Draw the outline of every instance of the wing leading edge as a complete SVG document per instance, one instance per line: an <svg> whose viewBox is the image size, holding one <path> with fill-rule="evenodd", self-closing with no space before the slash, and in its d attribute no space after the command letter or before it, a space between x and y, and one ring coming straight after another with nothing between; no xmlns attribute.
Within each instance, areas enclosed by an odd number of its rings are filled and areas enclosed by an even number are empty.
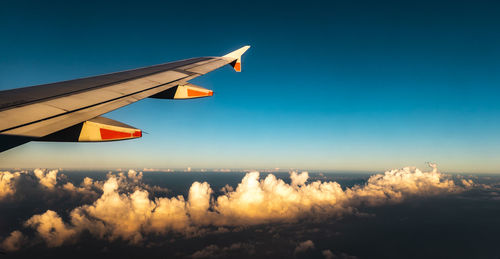
<svg viewBox="0 0 500 259"><path fill-rule="evenodd" d="M241 71L241 55L251 46L245 46L221 57L200 57L147 67L103 75L36 86L0 91L0 152L7 150L30 141L68 141L68 139L85 139L85 141L103 141L127 139L141 137L137 134L126 137L122 134L115 134L118 138L114 139L105 134L104 139L97 135L90 138L80 138L81 135L67 136L68 133L83 134L84 125L94 125L96 118L103 114L148 97L167 99L184 99L204 97L213 95L212 91L187 83L192 79L229 64L237 71ZM129 132L124 127L123 132ZM100 131L110 133L104 129ZM103 125L107 128L112 126Z"/></svg>

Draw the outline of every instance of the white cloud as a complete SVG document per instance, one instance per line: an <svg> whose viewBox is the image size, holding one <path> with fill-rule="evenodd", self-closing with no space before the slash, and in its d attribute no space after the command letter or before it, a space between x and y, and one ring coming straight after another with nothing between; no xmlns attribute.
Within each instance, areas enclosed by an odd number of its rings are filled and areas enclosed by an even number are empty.
<svg viewBox="0 0 500 259"><path fill-rule="evenodd" d="M388 171L383 174L379 174L371 176L365 185L360 186L356 186L346 191L348 196L355 201L365 202L372 205L376 205L386 202L394 202L401 201L406 197L414 195L425 196L435 195L447 192L456 192L464 189L456 184L446 175L439 173L435 164L430 164L433 170L429 172L423 172L419 169L414 167L406 167L402 169L396 169Z"/></svg>
<svg viewBox="0 0 500 259"><path fill-rule="evenodd" d="M127 174L128 178L133 180L134 182L138 182L142 180L143 174L142 172L137 173L135 170L130 169Z"/></svg>
<svg viewBox="0 0 500 259"><path fill-rule="evenodd" d="M308 172L303 172L299 174L298 174L295 172L291 172L290 179L291 177L292 183L291 181L292 186L296 186L303 185L305 184L309 177L309 176Z"/></svg>
<svg viewBox="0 0 500 259"><path fill-rule="evenodd" d="M35 169L34 172L35 176L39 179L41 185L42 185L50 189L54 188L54 187L57 183L57 178L58 170L51 170L47 172L46 171L46 170L39 169Z"/></svg>
<svg viewBox="0 0 500 259"><path fill-rule="evenodd" d="M189 201L188 205L188 209L191 220L196 223L201 224L210 224L210 218L206 216L210 207L210 198L213 191L211 189L209 184L205 182L204 183L194 182L191 187L189 191L188 200Z"/></svg>

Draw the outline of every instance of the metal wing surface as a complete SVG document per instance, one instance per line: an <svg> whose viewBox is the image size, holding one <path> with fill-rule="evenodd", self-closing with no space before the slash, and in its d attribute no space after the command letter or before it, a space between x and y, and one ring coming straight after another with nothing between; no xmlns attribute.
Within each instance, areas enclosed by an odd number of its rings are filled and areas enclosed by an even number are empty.
<svg viewBox="0 0 500 259"><path fill-rule="evenodd" d="M229 64L237 71L241 71L241 56L250 46L246 46L221 57L206 57L194 58L163 64L114 73L73 80L9 90L0 91L0 152L33 140L68 141L96 141L119 140L128 138L106 138L95 136L96 140L82 138L85 129L85 122L101 123L97 127L120 132L120 127L126 129L126 125L107 119L108 123L95 122L96 118L103 114L148 97L175 99L181 99L211 96L212 92L206 89L189 84L189 80ZM71 133L67 133L68 129L73 129ZM76 135L68 138L68 134Z"/></svg>

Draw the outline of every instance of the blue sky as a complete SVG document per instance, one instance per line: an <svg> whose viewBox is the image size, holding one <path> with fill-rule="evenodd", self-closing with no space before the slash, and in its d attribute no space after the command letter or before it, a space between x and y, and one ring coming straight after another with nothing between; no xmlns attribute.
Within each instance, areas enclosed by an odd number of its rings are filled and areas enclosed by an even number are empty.
<svg viewBox="0 0 500 259"><path fill-rule="evenodd" d="M0 154L0 167L63 167L246 168L293 168L331 170L382 170L410 165L421 166L428 161L437 162L443 171L466 172L500 172L500 105L499 101L500 67L500 4L490 1L312 1L306 3L251 1L226 2L196 1L170 3L166 1L114 2L87 1L75 4L64 1L11 1L0 5L0 90L89 76L200 56L221 55L247 44L253 45L243 58L243 73L236 73L226 66L191 82L215 90L215 97L188 101L144 100L105 115L149 132L142 139L110 143L31 143Z"/></svg>

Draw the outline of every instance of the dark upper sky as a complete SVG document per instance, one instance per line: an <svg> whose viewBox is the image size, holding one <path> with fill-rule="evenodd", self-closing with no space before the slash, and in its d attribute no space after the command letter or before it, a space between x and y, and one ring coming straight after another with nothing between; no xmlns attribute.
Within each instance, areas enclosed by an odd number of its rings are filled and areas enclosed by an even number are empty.
<svg viewBox="0 0 500 259"><path fill-rule="evenodd" d="M500 148L500 106L498 102L500 71L500 4L496 1L246 1L80 1L5 1L0 4L0 90L89 76L198 56L221 55L248 43L253 46L243 59L243 73L237 74L225 67L193 82L215 90L214 98L182 102L146 100L111 113L111 117L150 132L142 140L92 145L34 143L0 154L0 164L6 167L185 167L288 168L377 170L434 161L440 163L443 170L456 171L498 172Z"/></svg>

